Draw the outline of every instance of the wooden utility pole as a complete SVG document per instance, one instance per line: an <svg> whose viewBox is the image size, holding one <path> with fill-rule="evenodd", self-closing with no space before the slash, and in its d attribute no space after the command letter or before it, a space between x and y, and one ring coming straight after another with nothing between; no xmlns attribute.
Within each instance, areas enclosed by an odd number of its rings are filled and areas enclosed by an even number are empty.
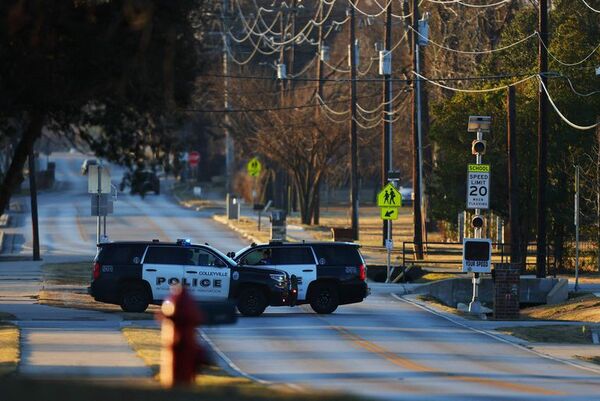
<svg viewBox="0 0 600 401"><path fill-rule="evenodd" d="M383 92L384 114L382 136L382 142L381 188L388 184L388 174L392 169L392 118L393 106L391 101L392 97L392 90L391 67L390 65L390 74L384 74ZM386 11L386 18L384 46L384 51L389 52L392 46L392 1L389 1ZM386 246L386 239L392 240L391 220L383 220L383 226L382 245ZM388 225L391 227L388 232Z"/></svg>
<svg viewBox="0 0 600 401"><path fill-rule="evenodd" d="M508 161L509 218L510 228L510 247L511 263L519 265L521 273L525 273L525 265L523 262L521 254L521 242L519 218L519 188L518 175L517 152L516 121L515 87L509 86L507 94L507 139Z"/></svg>
<svg viewBox="0 0 600 401"><path fill-rule="evenodd" d="M596 166L596 202L597 234L597 271L600 272L600 116L597 117L596 138L597 153Z"/></svg>
<svg viewBox="0 0 600 401"><path fill-rule="evenodd" d="M412 129L413 151L413 169L412 173L414 198L413 203L413 223L414 231L413 240L416 259L423 259L423 244L422 225L420 175L419 171L420 159L419 138L418 131L421 123L419 109L420 105L418 104L420 87L417 81L420 79L416 76L412 83ZM419 19L418 0L412 0L412 24L411 43L413 68L414 72L419 70L419 62L418 39Z"/></svg>
<svg viewBox="0 0 600 401"><path fill-rule="evenodd" d="M350 7L350 27L349 31L350 51L350 67L351 89L350 109L351 113L350 130L350 164L351 176L350 191L351 213L351 226L354 240L359 240L359 226L358 203L358 165L357 126L356 120L357 108L356 104L357 100L356 96L357 90L356 75L357 77L356 54L355 15L355 11L354 7Z"/></svg>
<svg viewBox="0 0 600 401"><path fill-rule="evenodd" d="M539 278L546 277L547 238L546 221L546 196L547 174L547 156L548 124L547 122L548 100L545 92L540 86L538 96L538 138L537 151L538 155L537 164L537 232L536 275ZM548 13L547 0L539 0L538 30L540 37L538 49L538 59L540 79L547 89L548 52L546 48L549 47L547 21Z"/></svg>
<svg viewBox="0 0 600 401"><path fill-rule="evenodd" d="M316 72L317 84L316 92L320 99L324 99L323 88L323 61L322 56L323 43L322 39L323 33L323 25L321 22L318 26L318 48ZM313 218L313 224L319 225L320 221L320 179L316 186L314 198L313 213L312 220ZM317 19L322 22L323 16L323 2L319 2L318 16ZM321 116L321 107L315 107L316 121L319 121Z"/></svg>

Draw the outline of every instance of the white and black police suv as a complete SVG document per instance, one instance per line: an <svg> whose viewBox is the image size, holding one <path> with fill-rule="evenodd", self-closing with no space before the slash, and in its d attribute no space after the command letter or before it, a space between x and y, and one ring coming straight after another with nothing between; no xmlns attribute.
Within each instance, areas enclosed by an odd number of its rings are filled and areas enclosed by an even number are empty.
<svg viewBox="0 0 600 401"><path fill-rule="evenodd" d="M150 242L113 242L100 244L94 262L90 294L96 301L117 304L126 312L144 312L150 304L160 304L169 294L172 285L183 285L197 301L217 301L234 300L240 313L246 316L260 316L268 305L278 306L294 304L296 295L296 287L292 288L291 280L287 273L273 269L266 270L249 266L240 266L234 261L216 249L207 245L191 244L189 240L179 240L175 243L165 243L154 240Z"/></svg>
<svg viewBox="0 0 600 401"><path fill-rule="evenodd" d="M242 265L285 271L292 277L296 276L298 293L296 304L310 304L313 310L320 314L329 314L336 310L339 305L362 302L370 292L366 282L366 266L357 244L344 242L312 242L292 243L277 241L272 241L267 244L254 244L235 253L229 253L236 261Z"/></svg>

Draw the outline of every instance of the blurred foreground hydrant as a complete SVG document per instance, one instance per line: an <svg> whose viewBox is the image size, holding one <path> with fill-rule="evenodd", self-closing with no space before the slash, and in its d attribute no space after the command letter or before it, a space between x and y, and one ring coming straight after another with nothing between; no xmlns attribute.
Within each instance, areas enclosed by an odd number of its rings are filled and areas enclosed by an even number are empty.
<svg viewBox="0 0 600 401"><path fill-rule="evenodd" d="M196 372L200 366L206 362L205 353L196 340L196 328L203 320L202 314L192 298L182 286L173 286L170 295L163 303L157 318L161 321L161 341L162 345L161 354L160 381L164 387L172 387L176 385L184 385L191 384L195 381Z"/></svg>

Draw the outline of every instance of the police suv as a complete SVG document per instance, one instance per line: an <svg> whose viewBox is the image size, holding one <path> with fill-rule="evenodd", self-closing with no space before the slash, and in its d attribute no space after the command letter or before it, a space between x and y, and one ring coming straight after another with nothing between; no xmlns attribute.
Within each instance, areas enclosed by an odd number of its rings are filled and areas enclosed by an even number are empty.
<svg viewBox="0 0 600 401"><path fill-rule="evenodd" d="M296 276L298 293L296 304L310 304L313 310L320 314L329 314L336 310L339 305L362 302L370 292L366 282L366 266L357 244L344 242L312 242L292 243L277 241L272 241L267 244L254 244L235 253L229 253L239 264L269 269L274 268L286 272L291 276Z"/></svg>
<svg viewBox="0 0 600 401"><path fill-rule="evenodd" d="M216 249L207 245L192 245L189 240L179 240L175 243L165 243L154 240L150 242L113 242L100 244L94 261L91 286L89 292L96 301L117 304L126 312L144 312L150 304L160 304L169 294L172 285L184 285L193 297L200 301L235 300L239 312L246 316L260 316L268 305L278 306L294 304L296 292L287 273L273 269L256 268L249 266L240 266L234 261Z"/></svg>

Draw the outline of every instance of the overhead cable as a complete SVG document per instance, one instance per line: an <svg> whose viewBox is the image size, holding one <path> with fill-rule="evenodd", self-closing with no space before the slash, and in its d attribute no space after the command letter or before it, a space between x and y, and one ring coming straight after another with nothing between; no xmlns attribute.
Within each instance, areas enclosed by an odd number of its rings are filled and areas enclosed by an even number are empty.
<svg viewBox="0 0 600 401"><path fill-rule="evenodd" d="M542 79L538 75L538 80L550 103L556 112L561 118L566 123L573 128L580 130L590 130L598 127L600 123L595 124L587 126L583 126L576 124L572 122L563 115L556 105L544 83Z"/></svg>

